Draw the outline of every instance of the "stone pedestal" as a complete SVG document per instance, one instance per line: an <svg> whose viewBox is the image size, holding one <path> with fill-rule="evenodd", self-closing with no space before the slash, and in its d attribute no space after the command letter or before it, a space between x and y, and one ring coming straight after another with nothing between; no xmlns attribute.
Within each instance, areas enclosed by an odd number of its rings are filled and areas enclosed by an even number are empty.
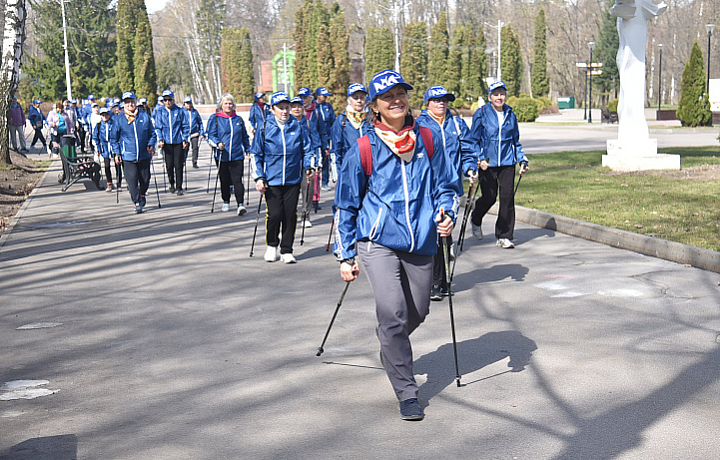
<svg viewBox="0 0 720 460"><path fill-rule="evenodd" d="M680 170L680 156L669 154L657 154L657 139L647 139L630 142L612 139L607 141L607 155L603 155L602 160L602 165L609 167L615 171L625 172L647 170Z"/></svg>

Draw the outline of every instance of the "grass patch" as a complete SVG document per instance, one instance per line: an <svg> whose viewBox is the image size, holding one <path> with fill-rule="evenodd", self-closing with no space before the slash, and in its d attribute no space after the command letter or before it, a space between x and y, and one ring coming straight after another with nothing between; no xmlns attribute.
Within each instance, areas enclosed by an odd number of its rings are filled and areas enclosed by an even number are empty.
<svg viewBox="0 0 720 460"><path fill-rule="evenodd" d="M566 152L547 154L529 155L531 170L523 179L515 200L518 205L581 220L713 250L720 252L720 147L686 147L682 148L663 148L663 153L680 154L682 171L651 171L631 173L617 173L601 166L603 151L583 152Z"/></svg>

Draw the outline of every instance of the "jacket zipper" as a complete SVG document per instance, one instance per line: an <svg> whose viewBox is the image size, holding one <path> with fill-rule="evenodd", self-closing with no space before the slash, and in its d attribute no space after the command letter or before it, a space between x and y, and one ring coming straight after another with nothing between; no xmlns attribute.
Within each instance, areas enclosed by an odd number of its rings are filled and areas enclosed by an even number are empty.
<svg viewBox="0 0 720 460"><path fill-rule="evenodd" d="M410 220L409 207L409 195L408 191L406 169L404 160L400 160L403 176L403 188L405 200L405 206L406 222L409 232L411 240L411 246L408 252L412 252L414 250L415 244L414 236Z"/></svg>

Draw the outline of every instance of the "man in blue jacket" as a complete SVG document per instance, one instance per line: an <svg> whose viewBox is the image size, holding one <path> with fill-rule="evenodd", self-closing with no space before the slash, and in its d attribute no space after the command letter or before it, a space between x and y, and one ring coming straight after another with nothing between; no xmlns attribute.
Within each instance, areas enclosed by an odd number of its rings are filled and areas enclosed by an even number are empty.
<svg viewBox="0 0 720 460"><path fill-rule="evenodd" d="M30 147L34 149L35 143L39 140L42 144L44 151L47 148L46 141L42 133L43 125L45 121L45 117L40 108L41 101L38 99L34 99L28 113L28 118L34 131L34 136Z"/></svg>
<svg viewBox="0 0 720 460"><path fill-rule="evenodd" d="M174 104L174 93L170 90L164 90L162 96L164 106L157 109L154 117L155 127L159 148L162 148L170 186L169 191L180 196L184 195L183 187L183 173L185 161L185 154L188 144L190 130L187 116L184 109Z"/></svg>
<svg viewBox="0 0 720 460"><path fill-rule="evenodd" d="M188 119L188 123L190 131L189 141L192 152L192 166L196 169L198 168L199 146L199 141L205 138L205 132L200 114L194 107L192 98L188 95L184 100L184 106ZM185 154L186 158L189 149L186 149Z"/></svg>
<svg viewBox="0 0 720 460"><path fill-rule="evenodd" d="M315 92L315 97L317 105L316 110L318 117L318 130L321 140L321 147L322 161L324 165L329 165L329 159L331 135L331 130L336 118L335 112L333 106L327 101L327 97L333 95L324 87L318 87ZM332 190L329 186L330 168L327 167L322 170L322 185L321 190L326 191Z"/></svg>
<svg viewBox="0 0 720 460"><path fill-rule="evenodd" d="M115 155L116 164L122 164L125 174L125 178L131 198L134 204L136 213L142 213L146 202L146 194L151 177L150 170L156 137L151 118L145 112L138 109L135 94L131 92L125 92L122 97L124 103L123 112L115 116L113 120L117 125L117 133L113 143L112 150Z"/></svg>
<svg viewBox="0 0 720 460"><path fill-rule="evenodd" d="M480 189L482 193L476 204L471 219L473 235L477 239L482 239L483 235L481 227L482 219L496 201L499 187L499 202L498 215L495 228L496 246L506 249L514 248L513 237L515 220L514 199L514 187L515 165L519 163L521 176L528 171L528 161L519 142L519 132L517 119L511 107L505 104L507 88L502 81L497 81L489 86L489 102L477 110L473 116L471 132L471 139L480 146Z"/></svg>

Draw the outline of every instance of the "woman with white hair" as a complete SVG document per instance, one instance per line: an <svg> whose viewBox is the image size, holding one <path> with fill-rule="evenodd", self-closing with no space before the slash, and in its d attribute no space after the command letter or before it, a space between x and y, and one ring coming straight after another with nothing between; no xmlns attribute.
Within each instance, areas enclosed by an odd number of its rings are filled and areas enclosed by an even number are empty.
<svg viewBox="0 0 720 460"><path fill-rule="evenodd" d="M230 194L230 186L233 185L236 201L238 205L237 215L241 216L247 212L243 203L244 197L244 190L243 177L245 153L250 148L249 137L243 120L236 112L236 101L232 95L224 93L217 104L216 113L210 116L207 126L208 142L213 147L215 161L219 169L218 173L221 185L221 196L224 203L222 207L223 212L229 212Z"/></svg>

